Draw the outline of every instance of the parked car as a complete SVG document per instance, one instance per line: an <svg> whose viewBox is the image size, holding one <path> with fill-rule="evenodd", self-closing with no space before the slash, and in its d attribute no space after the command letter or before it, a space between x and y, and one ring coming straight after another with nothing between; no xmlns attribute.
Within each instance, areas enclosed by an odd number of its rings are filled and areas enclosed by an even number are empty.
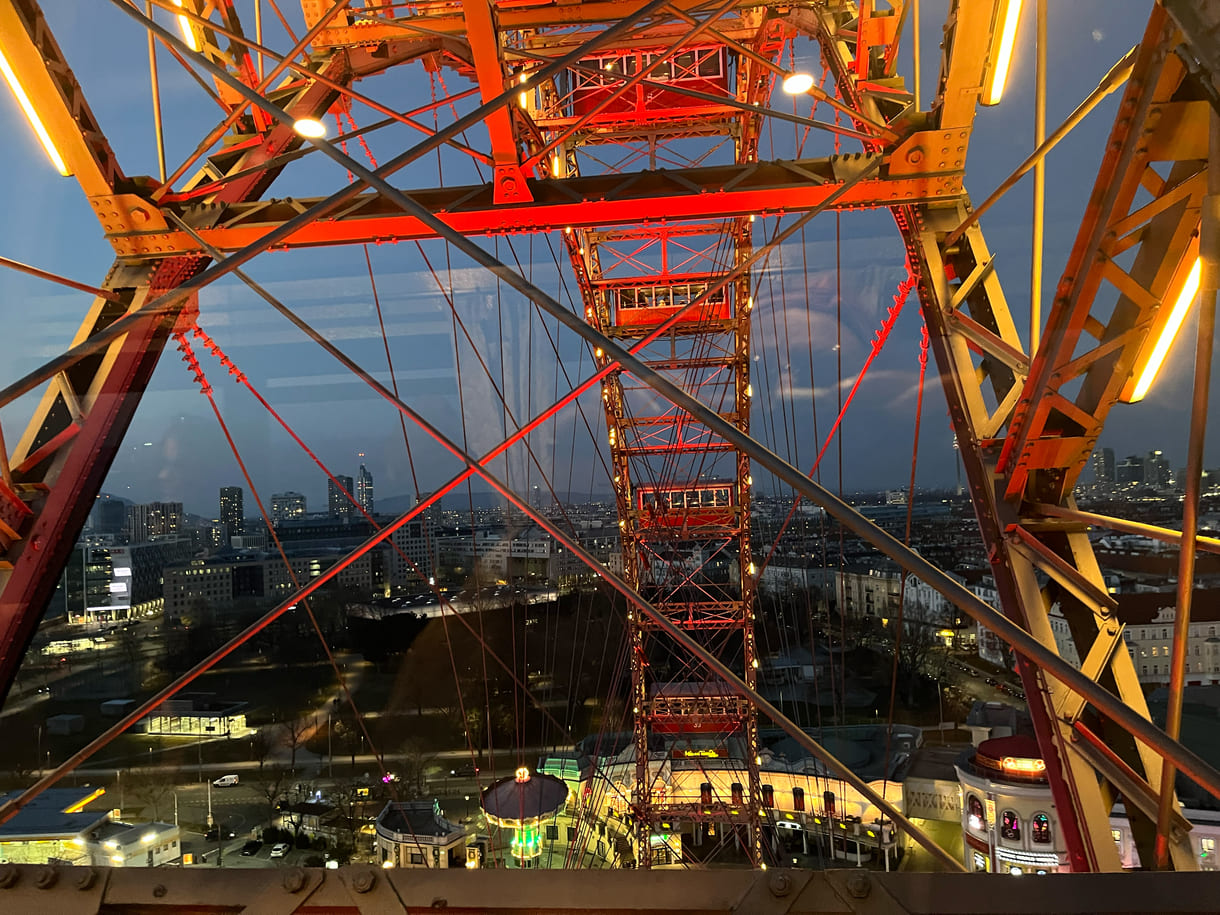
<svg viewBox="0 0 1220 915"><path fill-rule="evenodd" d="M283 858L291 848L287 843L277 843L272 848L270 852L270 858Z"/></svg>
<svg viewBox="0 0 1220 915"><path fill-rule="evenodd" d="M245 842L240 851L241 856L253 856L261 849L263 844L260 840L251 840Z"/></svg>

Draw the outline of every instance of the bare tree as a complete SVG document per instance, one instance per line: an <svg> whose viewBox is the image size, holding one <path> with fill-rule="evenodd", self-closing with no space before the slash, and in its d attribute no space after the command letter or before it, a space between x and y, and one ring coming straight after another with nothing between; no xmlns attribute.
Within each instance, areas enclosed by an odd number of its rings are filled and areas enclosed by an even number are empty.
<svg viewBox="0 0 1220 915"><path fill-rule="evenodd" d="M337 827L338 840L334 855L343 863L359 848L360 831L368 814L369 803L371 799L369 789L355 778L348 778L335 783L330 801L335 805L340 817Z"/></svg>
<svg viewBox="0 0 1220 915"><path fill-rule="evenodd" d="M119 630L117 640L117 648L125 670L125 674L129 687L138 688L142 683L145 664L142 652L142 639L130 625Z"/></svg>
<svg viewBox="0 0 1220 915"><path fill-rule="evenodd" d="M152 808L152 820L160 820L160 808L173 794L176 786L173 777L168 773L136 770L130 774L127 781L128 790L134 794Z"/></svg>
<svg viewBox="0 0 1220 915"><path fill-rule="evenodd" d="M426 788L424 775L428 763L434 758L433 754L427 753L421 744L412 738L407 738L400 747L397 755L401 762L402 771L399 780L399 796L401 800L413 800L422 796Z"/></svg>
<svg viewBox="0 0 1220 915"><path fill-rule="evenodd" d="M292 829L294 845L298 842L309 811L305 805L315 803L315 797L314 786L310 783L300 782L295 784L285 793L284 802L280 809L281 816L284 824Z"/></svg>
<svg viewBox="0 0 1220 915"><path fill-rule="evenodd" d="M253 781L255 788L267 804L269 822L274 821L278 806L285 798L289 772L280 765L271 765L260 771Z"/></svg>
<svg viewBox="0 0 1220 915"><path fill-rule="evenodd" d="M295 759L298 749L303 745L306 733L309 728L309 722L305 719L290 716L280 723L280 727L284 733L286 742L290 751L290 767L295 773Z"/></svg>
<svg viewBox="0 0 1220 915"><path fill-rule="evenodd" d="M265 763L274 749L275 741L265 730L257 729L251 738L251 757L258 762L260 774L262 773Z"/></svg>
<svg viewBox="0 0 1220 915"><path fill-rule="evenodd" d="M900 634L897 619L890 619L885 630L892 644L900 638L897 647L897 669L899 681L906 684L906 704L912 706L915 702L915 693L921 676L929 676L943 653L944 645L938 636L939 624L915 617L906 619L902 624Z"/></svg>

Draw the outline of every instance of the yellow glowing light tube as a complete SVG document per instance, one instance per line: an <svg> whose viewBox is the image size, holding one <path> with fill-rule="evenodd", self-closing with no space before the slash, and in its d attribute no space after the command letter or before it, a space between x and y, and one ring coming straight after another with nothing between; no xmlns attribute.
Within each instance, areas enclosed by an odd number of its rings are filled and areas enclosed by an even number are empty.
<svg viewBox="0 0 1220 915"><path fill-rule="evenodd" d="M997 34L993 35L993 42L989 56L988 71L984 80L984 89L981 101L983 105L994 105L1000 102L1005 86L1015 44L1015 39L1023 0L1004 0L997 22Z"/></svg>
<svg viewBox="0 0 1220 915"><path fill-rule="evenodd" d="M1143 398L1155 379L1181 326L1190 307L1197 296L1201 279L1202 259L1197 257L1182 287L1147 359L1137 360L1138 379L1129 395L1123 398L1129 402L1136 402Z"/></svg>
<svg viewBox="0 0 1220 915"><path fill-rule="evenodd" d="M0 69L13 94L49 158L59 173L65 177L72 175L72 171L56 147L42 120L22 86L4 54L0 48Z"/></svg>
<svg viewBox="0 0 1220 915"><path fill-rule="evenodd" d="M194 32L192 21L189 17L183 14L178 14L176 17L184 41L193 52L198 52L200 48ZM184 5L184 0L174 0L175 6L182 8Z"/></svg>

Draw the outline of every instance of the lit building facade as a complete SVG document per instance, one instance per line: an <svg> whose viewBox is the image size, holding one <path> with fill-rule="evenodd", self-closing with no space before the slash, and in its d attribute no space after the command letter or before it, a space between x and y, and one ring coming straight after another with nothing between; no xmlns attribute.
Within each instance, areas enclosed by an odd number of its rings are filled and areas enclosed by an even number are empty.
<svg viewBox="0 0 1220 915"><path fill-rule="evenodd" d="M1123 629L1123 638L1138 678L1142 684L1165 685L1169 684L1176 598L1175 591L1123 594L1118 596L1120 618L1131 620ZM1186 686L1220 685L1220 605L1217 601L1220 592L1195 589L1186 652Z"/></svg>
<svg viewBox="0 0 1220 915"><path fill-rule="evenodd" d="M180 502L153 502L151 503L129 506L127 510L126 527L130 543L143 543L151 539L178 533L181 527L184 505Z"/></svg>
<svg viewBox="0 0 1220 915"><path fill-rule="evenodd" d="M164 571L164 610L168 618L177 619L201 607L221 612L247 602L261 603L285 598L295 590L296 582L303 584L316 577L343 557L345 550L337 549L289 552L290 574L279 554L253 551L235 551L203 559L194 559L168 567ZM335 576L335 586L369 594L383 585L386 551L371 551L358 557Z"/></svg>
<svg viewBox="0 0 1220 915"><path fill-rule="evenodd" d="M52 787L33 798L5 823L0 825L0 863L89 865L91 861L87 845L89 835L107 824L111 814L110 810L85 810L90 803L105 793L105 789ZM0 795L0 804L16 799L20 790Z"/></svg>
<svg viewBox="0 0 1220 915"><path fill-rule="evenodd" d="M985 740L959 760L956 769L962 788L961 822L964 841L964 862L970 871L1012 874L1043 874L1069 870L1067 847L1055 810L1043 760L1036 740L1023 734Z"/></svg>
<svg viewBox="0 0 1220 915"><path fill-rule="evenodd" d="M328 478L328 515L333 518L350 518L357 514L344 491L355 497L353 477L336 474L333 480Z"/></svg>
<svg viewBox="0 0 1220 915"><path fill-rule="evenodd" d="M226 530L226 537L238 536L243 533L244 506L243 501L243 492L242 487L228 486L220 488L220 513L219 520Z"/></svg>
<svg viewBox="0 0 1220 915"><path fill-rule="evenodd" d="M367 469L365 465L361 463L356 480L356 488L354 494L358 503L366 513L371 515L374 510L374 487L372 474Z"/></svg>
<svg viewBox="0 0 1220 915"><path fill-rule="evenodd" d="M59 588L52 600L52 608L63 610L68 623L79 624L99 623L153 615L162 611L164 571L167 566L189 560L195 550L190 538L185 536L167 536L152 542L126 546L78 544L62 574Z"/></svg>
<svg viewBox="0 0 1220 915"><path fill-rule="evenodd" d="M138 824L107 822L88 832L85 841L85 850L93 866L124 867L155 867L169 864L181 858L180 832L177 825L157 822Z"/></svg>
<svg viewBox="0 0 1220 915"><path fill-rule="evenodd" d="M141 723L142 730L148 734L215 737L242 737L252 732L247 725L245 713L246 703L218 700L211 696L195 694L182 696L167 700L155 708Z"/></svg>
<svg viewBox="0 0 1220 915"><path fill-rule="evenodd" d="M970 870L1014 874L1041 874L1069 870L1065 842L1055 815L1054 803L1036 740L1028 735L988 739L960 759L956 768L961 788L961 823L965 863ZM1220 812L1182 808L1181 813L1191 824L1190 838L1201 870L1220 870L1216 849L1220 838ZM1126 813L1121 803L1110 813L1110 827L1123 869L1138 869L1142 867Z"/></svg>
<svg viewBox="0 0 1220 915"><path fill-rule="evenodd" d="M464 827L446 820L436 800L390 802L377 817L375 827L377 854L384 867L433 868L465 867L467 837Z"/></svg>
<svg viewBox="0 0 1220 915"><path fill-rule="evenodd" d="M284 521L303 518L307 510L306 498L303 494L292 491L273 494L271 500L271 511L273 523L277 525Z"/></svg>

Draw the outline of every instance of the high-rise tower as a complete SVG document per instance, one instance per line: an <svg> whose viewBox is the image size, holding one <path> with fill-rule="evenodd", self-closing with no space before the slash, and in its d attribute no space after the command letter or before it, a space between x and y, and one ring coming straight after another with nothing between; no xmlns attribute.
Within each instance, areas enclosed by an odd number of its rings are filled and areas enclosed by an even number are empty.
<svg viewBox="0 0 1220 915"><path fill-rule="evenodd" d="M353 494L353 480L351 476L337 475L332 479L328 481L328 513L331 517L346 518L352 516L355 512L352 505L344 491L348 494Z"/></svg>
<svg viewBox="0 0 1220 915"><path fill-rule="evenodd" d="M219 521L226 529L226 538L243 534L243 520L244 516L243 501L243 488L234 486L221 487L219 496L220 508Z"/></svg>
<svg viewBox="0 0 1220 915"><path fill-rule="evenodd" d="M362 462L359 468L356 483L356 490L354 494L357 502L370 516L374 510L374 490L373 477Z"/></svg>

